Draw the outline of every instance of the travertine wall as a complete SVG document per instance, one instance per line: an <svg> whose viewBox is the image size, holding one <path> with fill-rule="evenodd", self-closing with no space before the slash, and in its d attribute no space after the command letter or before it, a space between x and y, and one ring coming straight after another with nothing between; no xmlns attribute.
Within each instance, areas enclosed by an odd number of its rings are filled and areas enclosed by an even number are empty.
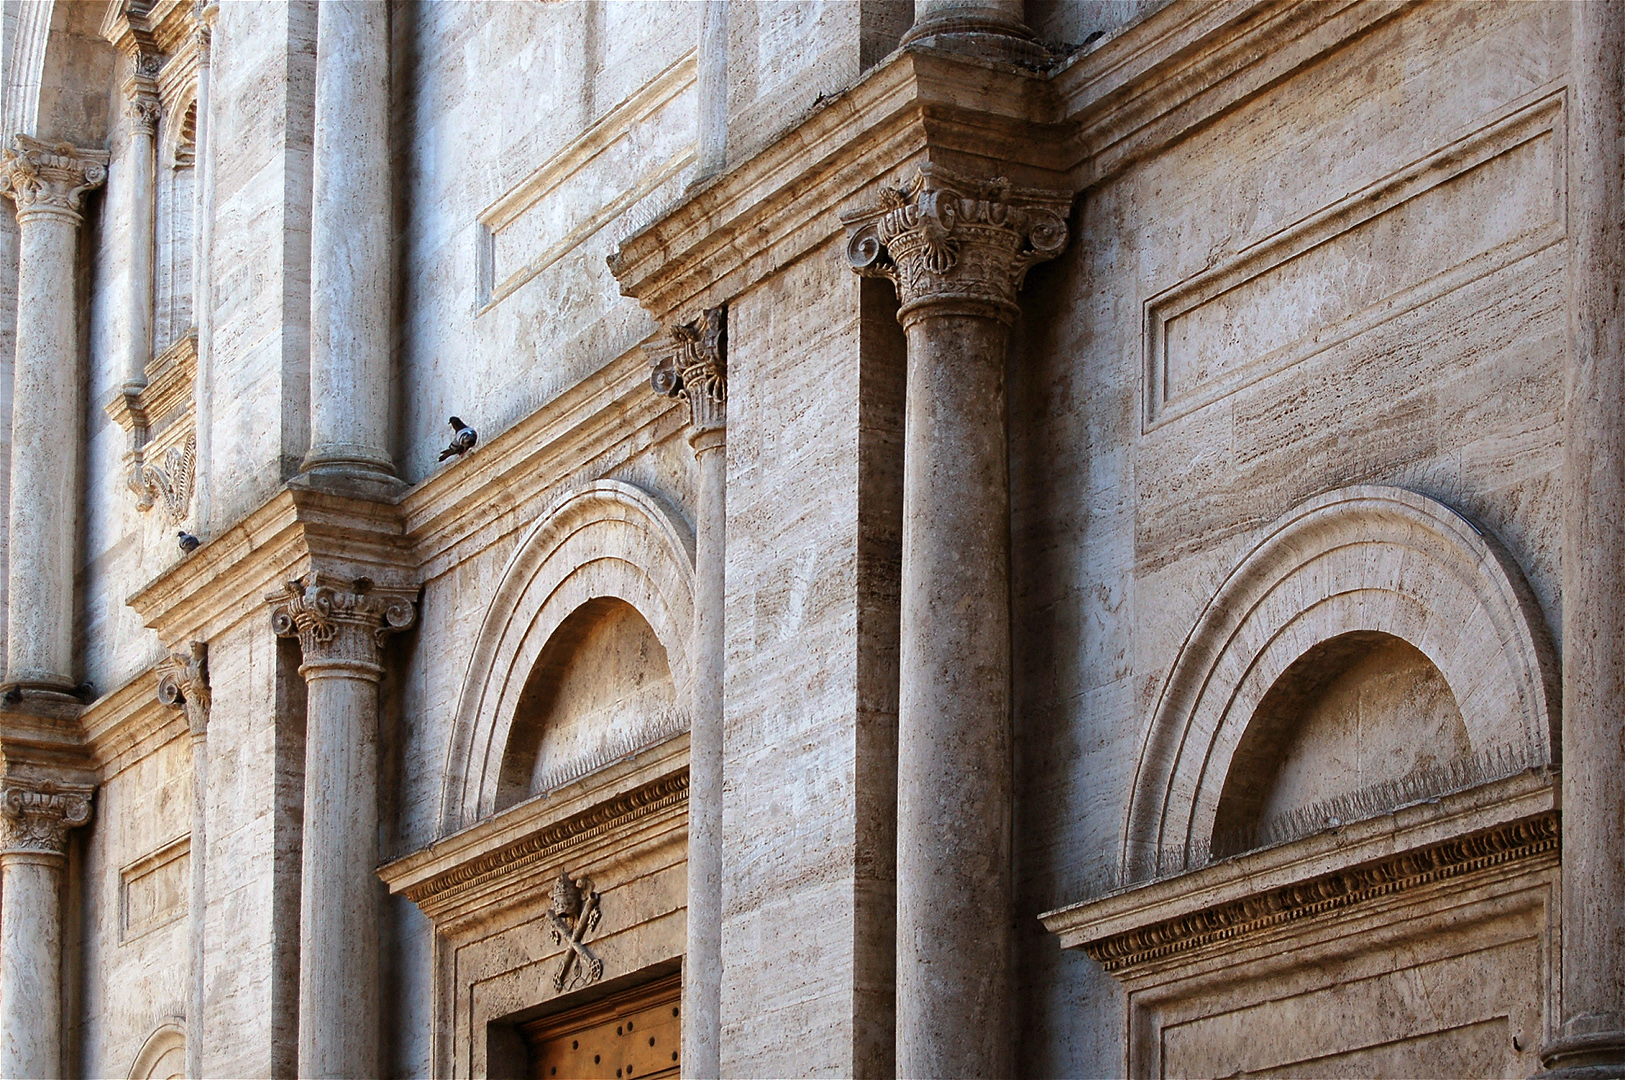
<svg viewBox="0 0 1625 1080"><path fill-rule="evenodd" d="M261 597L328 558L390 567L416 595L416 624L383 649L379 854L386 865L436 859L462 827L457 751L483 627L521 538L569 493L606 478L641 488L693 537L701 492L685 405L652 394L642 344L707 307L726 304L727 407L721 1062L728 1075L907 1075L893 1051L904 340L891 285L851 274L837 211L924 159L1010 160L1014 176L1077 189L1065 253L1028 275L1009 359L1015 922L963 930L1015 936L1014 1042L1023 1075L1115 1075L1130 1061L1125 984L1045 931L1036 916L1121 885L1129 804L1160 693L1213 594L1283 512L1335 487L1383 484L1428 495L1482 526L1520 572L1559 645L1569 19L1563 3L1221 7L1138 0L1027 0L1036 37L1081 48L1050 72L928 49L885 60L914 17L908 2L640 3L390 3L392 161L395 303L392 443L402 491L361 525L291 481L309 444L313 102L320 6L312 0L220 4L212 37L212 328L197 412L210 446L188 528L207 543L183 558L172 523L136 509L126 481L128 434L102 410L123 385L117 308L131 272L124 191L131 129L118 86L132 64L99 36L104 4L58 4L34 67L11 51L31 16L8 2L0 20L0 113L28 116L29 133L112 150L107 192L89 197L79 259L84 415L75 663L95 692L80 724L102 787L73 856L71 1067L87 1075L123 1075L152 1031L186 1013L191 756L183 720L150 702L155 660L205 639L213 696L207 750L202 1066L209 1075L283 1075L296 1071L305 700L299 645L275 637ZM383 1060L399 1076L483 1062L453 1018L441 924L401 895L384 909ZM601 872L625 950L641 969L673 960L684 894L676 815L645 863ZM503 996L489 1019L553 1001L520 976L552 955L542 910L456 916ZM1555 867L1541 866L1495 945L1462 938L1498 972L1553 959L1533 925ZM1170 1070L1214 1070L1215 1015L1236 1016L1214 976L1162 1062ZM1415 943L1347 961L1376 980L1343 996L1371 1010L1396 970L1467 977ZM9 414L16 247L12 219L0 214L0 414ZM1263 23L1259 76L1206 50ZM1524 972L1519 1031L1550 1021L1547 978ZM452 413L481 432L475 452L441 465ZM904 143L1006 110L941 153ZM609 260L643 229L640 252L659 272ZM706 116L725 118L721 147L706 147ZM34 101L19 70L45 72Z"/></svg>

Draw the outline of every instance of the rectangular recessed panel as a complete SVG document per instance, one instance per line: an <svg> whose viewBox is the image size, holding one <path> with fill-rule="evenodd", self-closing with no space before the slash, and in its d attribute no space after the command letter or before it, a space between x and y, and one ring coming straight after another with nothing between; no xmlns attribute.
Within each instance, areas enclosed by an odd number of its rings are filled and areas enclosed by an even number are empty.
<svg viewBox="0 0 1625 1080"><path fill-rule="evenodd" d="M1162 1076L1511 1076L1521 1065L1513 1039L1538 1040L1538 1015L1524 1016L1540 1002L1542 965L1538 941L1532 937L1430 962L1405 966L1403 952L1395 954L1396 969L1371 977L1346 981L1306 993L1292 994L1170 1025L1161 1030Z"/></svg>
<svg viewBox="0 0 1625 1080"><path fill-rule="evenodd" d="M120 892L120 941L129 940L169 922L183 914L188 904L190 881L189 856L189 837L182 837L121 869Z"/></svg>
<svg viewBox="0 0 1625 1080"><path fill-rule="evenodd" d="M1257 380L1549 246L1564 236L1561 97L1548 96L1521 108L1149 301L1147 308L1147 425L1152 426L1191 412Z"/></svg>

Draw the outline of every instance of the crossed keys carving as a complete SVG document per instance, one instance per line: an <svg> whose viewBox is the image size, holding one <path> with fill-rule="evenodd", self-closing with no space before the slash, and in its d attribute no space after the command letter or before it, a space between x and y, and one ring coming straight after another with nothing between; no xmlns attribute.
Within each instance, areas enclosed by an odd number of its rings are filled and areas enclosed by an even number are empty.
<svg viewBox="0 0 1625 1080"><path fill-rule="evenodd" d="M552 981L556 992L598 980L603 975L603 962L583 942L585 935L596 928L600 920L599 895L586 877L572 881L569 873L561 872L552 889L552 903L548 916L553 928L551 932L553 943L568 946L562 961Z"/></svg>

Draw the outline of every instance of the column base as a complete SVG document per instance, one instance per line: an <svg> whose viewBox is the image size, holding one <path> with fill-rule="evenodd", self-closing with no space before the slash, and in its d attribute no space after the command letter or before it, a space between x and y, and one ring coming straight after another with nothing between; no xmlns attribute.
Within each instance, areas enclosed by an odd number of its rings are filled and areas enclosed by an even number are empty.
<svg viewBox="0 0 1625 1080"><path fill-rule="evenodd" d="M290 484L373 501L391 501L405 491L408 486L396 475L390 463L356 456L339 456L330 446L319 458L314 448L301 465L302 471Z"/></svg>
<svg viewBox="0 0 1625 1080"><path fill-rule="evenodd" d="M1537 1076L1538 1080L1625 1080L1625 1030L1616 1029L1558 1036L1545 1045L1540 1052L1543 1069Z"/></svg>
<svg viewBox="0 0 1625 1080"><path fill-rule="evenodd" d="M0 682L0 708L46 715L77 716L84 703L87 687L76 686L65 679L10 677Z"/></svg>

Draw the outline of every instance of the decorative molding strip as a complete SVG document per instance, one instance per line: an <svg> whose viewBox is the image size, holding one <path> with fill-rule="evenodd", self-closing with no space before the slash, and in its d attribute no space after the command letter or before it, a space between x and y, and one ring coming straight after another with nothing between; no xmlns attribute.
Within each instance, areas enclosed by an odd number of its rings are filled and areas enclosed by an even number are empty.
<svg viewBox="0 0 1625 1080"><path fill-rule="evenodd" d="M1563 89L1548 87L1497 112L1451 142L1154 297L1146 302L1144 431L1152 430L1561 241L1565 237ZM1332 246L1345 237L1371 253L1364 292L1348 271L1347 254ZM1439 196L1457 183L1468 187L1460 196ZM1496 205L1498 214L1484 219L1484 205ZM1213 329L1221 322L1230 328L1221 336ZM1375 266L1405 269L1377 274ZM1390 254L1401 238L1403 255ZM1236 344L1214 346L1221 337Z"/></svg>
<svg viewBox="0 0 1625 1080"><path fill-rule="evenodd" d="M400 890L409 899L422 906L455 891L477 888L493 879L517 873L552 860L565 850L591 839L625 827L660 812L686 804L690 783L686 768L608 800L511 843Z"/></svg>
<svg viewBox="0 0 1625 1080"><path fill-rule="evenodd" d="M1082 944L1084 951L1111 973L1304 918L1310 918L1379 898L1557 850L1560 836L1556 810L1460 838L1445 841L1268 891Z"/></svg>
<svg viewBox="0 0 1625 1080"><path fill-rule="evenodd" d="M128 488L137 496L137 509L144 513L159 505L167 524L178 525L189 515L196 462L194 387L197 358L195 329L181 337L146 364L146 386L120 392L103 408L107 415L129 434L129 446L125 456Z"/></svg>
<svg viewBox="0 0 1625 1080"><path fill-rule="evenodd" d="M627 177L620 195L584 216L559 234L551 235L540 251L510 269L515 251L504 252L503 234L545 199L555 215L562 204L556 196L576 176L617 144L633 135L641 125L693 88L697 77L697 51L691 49L601 118L479 215L477 301L480 313L489 309L643 200L680 176L694 160L695 144L692 137L675 149L661 167ZM556 221L547 221L542 226L550 234Z"/></svg>

